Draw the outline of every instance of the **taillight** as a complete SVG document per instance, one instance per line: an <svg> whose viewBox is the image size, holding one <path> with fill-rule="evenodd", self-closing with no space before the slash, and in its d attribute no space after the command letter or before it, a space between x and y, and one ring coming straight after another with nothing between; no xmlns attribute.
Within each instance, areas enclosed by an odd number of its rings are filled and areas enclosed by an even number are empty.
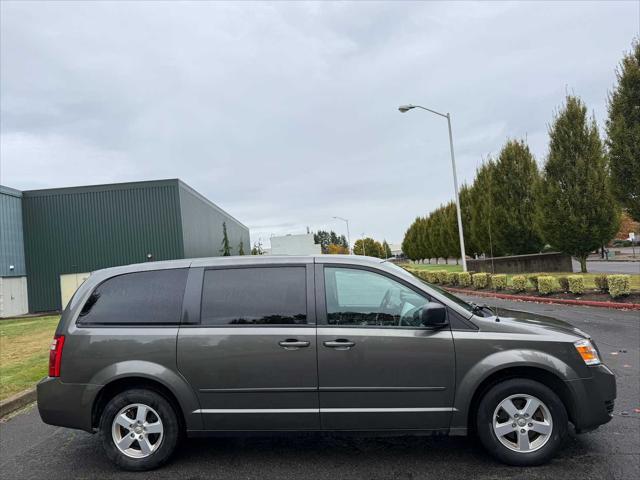
<svg viewBox="0 0 640 480"><path fill-rule="evenodd" d="M49 363L49 377L60 377L60 372L62 353L63 348L65 339L64 335L55 335L52 341L50 346Z"/></svg>

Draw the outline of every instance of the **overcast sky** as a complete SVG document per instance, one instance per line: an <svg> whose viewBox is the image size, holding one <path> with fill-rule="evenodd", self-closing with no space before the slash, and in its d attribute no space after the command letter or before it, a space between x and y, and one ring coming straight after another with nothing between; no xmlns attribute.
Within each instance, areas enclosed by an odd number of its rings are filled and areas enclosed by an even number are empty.
<svg viewBox="0 0 640 480"><path fill-rule="evenodd" d="M178 177L249 226L253 242L260 237L267 246L271 234L303 233L307 227L345 232L344 224L331 219L336 215L350 218L352 242L361 233L399 243L410 221L453 197L446 120L421 111L398 113L398 104L415 103L451 113L459 176L469 182L482 159L498 153L506 138L526 137L540 165L546 156L548 124L567 91L581 96L602 126L605 117L607 93L614 84L616 66L639 32L640 2L496 3L243 3L239 4L166 2L69 3L1 1L1 132L0 183L19 189L29 189Z"/></svg>

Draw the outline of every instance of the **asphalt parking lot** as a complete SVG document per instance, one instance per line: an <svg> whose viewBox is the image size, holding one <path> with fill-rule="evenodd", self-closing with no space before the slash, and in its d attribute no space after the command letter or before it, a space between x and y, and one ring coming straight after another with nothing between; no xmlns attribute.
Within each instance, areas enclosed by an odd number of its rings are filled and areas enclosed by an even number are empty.
<svg viewBox="0 0 640 480"><path fill-rule="evenodd" d="M594 432L570 436L560 454L549 465L533 468L517 468L501 465L487 456L473 438L399 437L378 438L313 436L206 439L186 440L169 465L152 473L132 473L119 471L103 456L98 437L82 432L43 425L34 406L0 423L0 479L112 478L248 479L288 478L323 479L365 478L370 479L416 479L423 478L456 479L464 478L483 479L513 478L524 479L640 479L640 316L637 312L477 299L502 308L513 308L543 315L552 315L570 322L592 335L600 347L605 361L618 376L618 395L613 420Z"/></svg>

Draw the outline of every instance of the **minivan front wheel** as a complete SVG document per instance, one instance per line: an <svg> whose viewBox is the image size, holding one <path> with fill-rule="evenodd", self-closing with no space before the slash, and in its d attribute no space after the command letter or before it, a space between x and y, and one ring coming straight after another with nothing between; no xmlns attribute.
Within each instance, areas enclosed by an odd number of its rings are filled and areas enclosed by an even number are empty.
<svg viewBox="0 0 640 480"><path fill-rule="evenodd" d="M477 414L477 431L483 445L494 457L507 464L520 466L537 465L544 463L551 459L560 446L568 431L568 417L564 405L558 396L544 384L528 379L511 379L496 385L489 390L480 401Z"/></svg>
<svg viewBox="0 0 640 480"><path fill-rule="evenodd" d="M100 433L104 449L108 457L123 469L136 471L153 469L158 467L167 461L175 449L179 435L179 423L174 410L169 402L161 395L153 391L144 389L133 389L122 392L111 399L106 406L101 417L100 426Z"/></svg>

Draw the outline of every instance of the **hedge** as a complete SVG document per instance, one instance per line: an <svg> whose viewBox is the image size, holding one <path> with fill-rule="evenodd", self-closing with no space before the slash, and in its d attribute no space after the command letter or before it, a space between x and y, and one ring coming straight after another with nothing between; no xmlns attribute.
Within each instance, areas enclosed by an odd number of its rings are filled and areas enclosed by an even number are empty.
<svg viewBox="0 0 640 480"><path fill-rule="evenodd" d="M557 278L560 289L563 292L568 292L569 290L569 281L567 277L568 276L559 276L555 278Z"/></svg>
<svg viewBox="0 0 640 480"><path fill-rule="evenodd" d="M449 272L445 270L435 271L437 277L438 283L442 284L446 284L448 280L448 274Z"/></svg>
<svg viewBox="0 0 640 480"><path fill-rule="evenodd" d="M538 279L539 275L533 274L535 275L528 275L527 277L529 281L532 285L535 290L538 290Z"/></svg>
<svg viewBox="0 0 640 480"><path fill-rule="evenodd" d="M601 275L597 275L594 279L597 289L603 292L607 292L608 288L607 275L603 274L599 274Z"/></svg>
<svg viewBox="0 0 640 480"><path fill-rule="evenodd" d="M527 283L527 277L523 275L516 275L512 277L512 287L515 292L522 292L526 291Z"/></svg>
<svg viewBox="0 0 640 480"><path fill-rule="evenodd" d="M585 290L585 286L584 279L581 275L567 275L568 288L569 292L574 294L579 295L583 294Z"/></svg>
<svg viewBox="0 0 640 480"><path fill-rule="evenodd" d="M612 298L616 298L622 296L630 294L630 275L608 275L607 281L609 292Z"/></svg>
<svg viewBox="0 0 640 480"><path fill-rule="evenodd" d="M424 278L428 283L437 284L438 282L438 276L436 271L427 271Z"/></svg>
<svg viewBox="0 0 640 480"><path fill-rule="evenodd" d="M496 290L503 290L506 288L507 284L507 276L504 274L493 274L495 275L491 275L491 286Z"/></svg>
<svg viewBox="0 0 640 480"><path fill-rule="evenodd" d="M552 276L539 276L537 278L538 290L540 294L545 295L552 293L559 289L559 284L556 278Z"/></svg>
<svg viewBox="0 0 640 480"><path fill-rule="evenodd" d="M479 289L483 289L488 287L489 283L489 274L487 273L477 273L472 275L472 281L474 288Z"/></svg>
<svg viewBox="0 0 640 480"><path fill-rule="evenodd" d="M468 272L460 272L458 275L458 282L459 286L463 287L467 287L471 285L472 281L471 274Z"/></svg>
<svg viewBox="0 0 640 480"><path fill-rule="evenodd" d="M452 285L458 285L458 282L459 272L448 272L446 277L447 279L447 284Z"/></svg>

